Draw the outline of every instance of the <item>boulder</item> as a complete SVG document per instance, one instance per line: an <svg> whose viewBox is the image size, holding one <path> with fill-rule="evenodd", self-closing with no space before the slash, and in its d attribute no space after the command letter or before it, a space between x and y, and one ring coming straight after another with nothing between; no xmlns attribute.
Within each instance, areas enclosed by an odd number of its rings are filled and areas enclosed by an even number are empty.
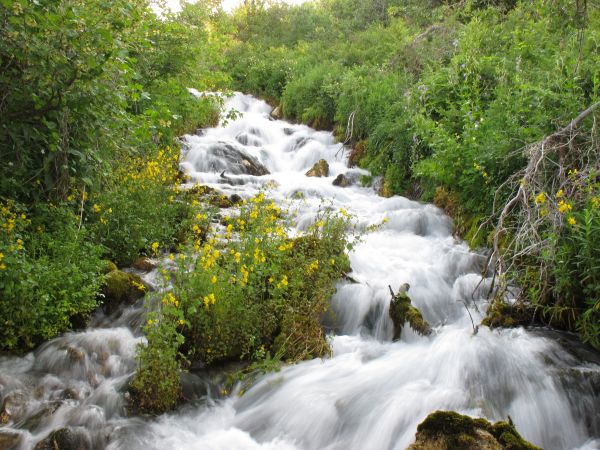
<svg viewBox="0 0 600 450"><path fill-rule="evenodd" d="M144 296L148 287L138 275L117 270L112 270L106 277L102 292L104 296L104 304L105 308L109 314L118 308L121 304L130 305L140 298Z"/></svg>
<svg viewBox="0 0 600 450"><path fill-rule="evenodd" d="M313 166L306 174L306 176L311 177L327 177L329 174L329 166L326 160L322 159L313 165Z"/></svg>
<svg viewBox="0 0 600 450"><path fill-rule="evenodd" d="M133 262L132 266L136 269L143 271L148 272L152 270L157 267L156 263L154 261L147 257L139 257Z"/></svg>
<svg viewBox="0 0 600 450"><path fill-rule="evenodd" d="M33 450L88 450L92 448L91 441L86 432L80 429L66 428L62 428L52 432L35 446Z"/></svg>
<svg viewBox="0 0 600 450"><path fill-rule="evenodd" d="M229 208L233 206L233 203L227 196L223 195L215 195L210 197L209 202L212 206L215 206L219 208Z"/></svg>
<svg viewBox="0 0 600 450"><path fill-rule="evenodd" d="M400 339L402 328L407 321L410 327L416 332L421 335L426 336L431 334L431 327L423 318L421 312L411 304L411 300L407 292L410 286L406 283L401 286L398 293L394 294L390 286L392 297L390 303L389 314L394 326L393 341Z"/></svg>
<svg viewBox="0 0 600 450"><path fill-rule="evenodd" d="M509 417L509 422L498 422L494 424L482 418L474 418L449 411L436 411L428 416L417 428L416 441L406 450L450 450L454 449L469 450L540 450L539 448L524 440L516 430Z"/></svg>
<svg viewBox="0 0 600 450"><path fill-rule="evenodd" d="M335 179L332 184L335 186L342 187L346 187L350 185L351 183L349 179L343 174L339 174Z"/></svg>
<svg viewBox="0 0 600 450"><path fill-rule="evenodd" d="M258 176L268 175L270 173L267 168L258 161L258 159L232 144L220 142L214 145L210 150L212 157L210 163L213 171L220 172L225 171L230 174L239 175L245 174L249 175Z"/></svg>

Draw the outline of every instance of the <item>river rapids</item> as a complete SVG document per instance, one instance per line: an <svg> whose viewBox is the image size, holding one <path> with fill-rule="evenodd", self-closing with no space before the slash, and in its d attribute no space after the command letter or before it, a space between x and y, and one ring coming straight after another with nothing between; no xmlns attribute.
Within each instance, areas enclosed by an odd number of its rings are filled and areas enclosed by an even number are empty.
<svg viewBox="0 0 600 450"><path fill-rule="evenodd" d="M469 312L477 326L485 310L490 280L480 280L485 258L452 235L452 221L437 207L400 197L381 198L373 187L362 187L359 181L368 171L347 168L348 150L334 140L332 134L271 118L271 108L263 101L237 93L227 99L221 125L184 138L181 167L195 181L247 199L270 184L269 196L282 204L302 193L295 224L300 231L310 226L324 201L330 208L348 210L363 227L388 221L362 239L350 255L353 281L340 281L330 304L337 320L329 338L333 352L332 358L305 361L260 378L247 392L222 396L211 387L207 377L187 373L188 383L199 395L174 413L155 418L127 417L125 386L136 368L135 347L142 341L143 301L108 318L99 312L87 331L67 333L23 357L0 357L0 398L12 417L0 427L0 448L3 433L18 434L17 449L31 449L53 430L69 426L90 449L264 449L298 449L359 450L404 449L414 441L417 425L433 410L451 410L496 421L511 417L518 431L528 440L546 449L600 449L600 357L577 343L571 335L521 328L492 331L483 325L475 335ZM391 286L395 291L404 283L410 283L410 298L433 328L431 336L421 337L405 326L400 341L392 342L393 326L388 314ZM304 175L320 158L329 161L329 177L308 177ZM250 175L247 164L240 163L240 157L268 170L268 175ZM345 188L331 185L340 173L353 183ZM157 272L142 275L149 284L156 284ZM228 120L224 116L231 109L240 112Z"/></svg>

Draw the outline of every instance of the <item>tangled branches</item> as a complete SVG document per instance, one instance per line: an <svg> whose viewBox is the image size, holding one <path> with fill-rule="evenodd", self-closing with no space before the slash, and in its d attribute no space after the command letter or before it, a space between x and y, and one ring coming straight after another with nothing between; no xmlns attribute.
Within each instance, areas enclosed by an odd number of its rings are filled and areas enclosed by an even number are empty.
<svg viewBox="0 0 600 450"><path fill-rule="evenodd" d="M567 201L580 201L584 186L600 172L599 154L600 146L595 140L597 125L594 117L591 133L583 133L580 129L580 124L600 106L599 101L581 113L564 128L525 148L528 164L509 178L495 193L493 214L490 220L481 227L488 225L491 220L497 219L493 239L493 250L488 260L487 269L494 268L495 278L499 280L499 293L506 293L508 276L522 278L523 268L534 260L539 281L536 298L545 298L553 289L551 269L555 248L552 237L560 236L566 221L575 222L568 214L573 205ZM502 205L498 207L499 199L505 196L507 191L512 193Z"/></svg>

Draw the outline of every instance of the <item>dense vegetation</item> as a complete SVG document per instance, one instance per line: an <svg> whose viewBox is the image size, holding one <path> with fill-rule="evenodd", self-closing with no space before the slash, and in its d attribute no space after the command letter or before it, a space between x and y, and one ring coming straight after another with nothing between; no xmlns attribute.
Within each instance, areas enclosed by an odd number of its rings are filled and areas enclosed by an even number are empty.
<svg viewBox="0 0 600 450"><path fill-rule="evenodd" d="M289 217L262 194L239 207L239 217L218 217L202 187L180 192L178 135L217 122L219 106L215 98L198 100L186 90L243 90L280 105L285 117L333 131L353 149L349 159L382 177L381 195L401 194L438 204L456 219L457 230L475 246L491 246L498 295L487 323L494 327L537 321L580 332L582 339L600 349L600 206L598 110L590 110L575 123L570 121L600 100L600 12L592 1L530 0L320 0L293 7L275 2L252 1L226 15L215 0L185 6L182 12L157 17L146 0L19 0L0 2L0 350L23 351L81 323L99 303L98 295L105 283L108 259L124 267L143 254L173 253L173 265L163 270L173 289L160 297L148 296L147 346L140 349L140 371L131 386L141 409L157 411L172 407L179 393L178 371L189 362L212 364L243 358L260 364L319 356L329 351L319 322L337 278L347 269L345 232L350 220L343 212L323 216L304 237L288 239ZM502 293L514 283L522 288L516 307L502 304Z"/></svg>
<svg viewBox="0 0 600 450"><path fill-rule="evenodd" d="M600 12L594 2L473 0L457 2L394 0L323 0L294 7L256 2L239 9L233 18L236 42L228 51L227 62L235 88L262 96L281 106L285 116L321 128L331 128L354 148L350 158L383 178L382 195L401 194L437 203L455 218L457 230L475 246L494 246L493 262L497 267L499 293L516 281L523 289L518 308L527 309L522 324L537 320L580 332L583 339L600 348L600 293L599 272L600 188L598 181L598 137L593 112L567 133L554 136L538 164L530 164L544 138L567 126L578 114L599 101L600 73ZM518 193L519 202L509 202Z"/></svg>
<svg viewBox="0 0 600 450"><path fill-rule="evenodd" d="M67 329L97 306L96 296L103 282L103 257L125 264L149 249L152 242L174 243L179 218L185 215L178 203L170 201L178 164L178 146L174 139L183 132L213 123L217 117L216 105L193 99L186 90L192 83L201 89L211 87L222 77L218 71L220 41L213 41L203 24L210 12L203 6L190 7L177 17L158 18L144 1L63 1L14 1L0 3L0 150L0 349L26 349Z"/></svg>

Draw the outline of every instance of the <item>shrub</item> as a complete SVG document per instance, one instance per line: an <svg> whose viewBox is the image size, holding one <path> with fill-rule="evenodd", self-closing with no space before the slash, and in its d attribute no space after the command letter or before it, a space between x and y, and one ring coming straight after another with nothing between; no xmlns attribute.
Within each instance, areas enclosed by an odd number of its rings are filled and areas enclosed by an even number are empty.
<svg viewBox="0 0 600 450"><path fill-rule="evenodd" d="M70 328L72 322L89 313L96 305L96 294L103 280L101 273L104 264L101 260L102 247L90 242L85 228L80 228L79 219L66 205L39 205L34 211L28 211L21 205L12 202L0 203L0 348L8 350L28 349Z"/></svg>

